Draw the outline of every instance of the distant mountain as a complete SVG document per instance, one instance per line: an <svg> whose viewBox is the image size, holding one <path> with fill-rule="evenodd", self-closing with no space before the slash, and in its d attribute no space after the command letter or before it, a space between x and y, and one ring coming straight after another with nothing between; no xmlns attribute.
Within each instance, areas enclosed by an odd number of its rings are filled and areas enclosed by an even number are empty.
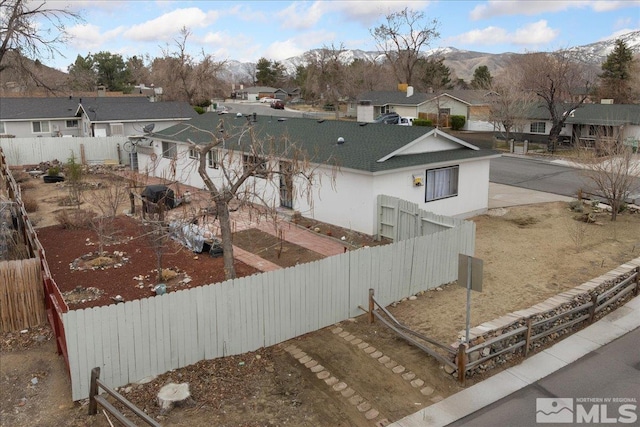
<svg viewBox="0 0 640 427"><path fill-rule="evenodd" d="M474 71L479 66L486 65L493 76L498 75L504 68L507 62L516 53L506 53L496 54L472 51L460 50L453 47L448 47L425 51L424 56L439 55L444 56L444 62L458 78L461 78L468 82L472 80ZM571 47L565 50L573 59L598 69L609 53L613 50L615 43L615 38L582 46ZM355 50L346 50L340 55L344 63L349 63L356 59L379 61L384 59L382 52ZM320 55L320 49L314 49L303 54L280 61L286 69L287 74L293 76L298 65L307 65L306 55ZM255 63L246 63L230 60L227 64L227 73L236 77L232 80L240 80L241 76L248 76L248 71L255 67ZM629 48L636 52L640 52L640 31L634 31L618 37L624 40Z"/></svg>

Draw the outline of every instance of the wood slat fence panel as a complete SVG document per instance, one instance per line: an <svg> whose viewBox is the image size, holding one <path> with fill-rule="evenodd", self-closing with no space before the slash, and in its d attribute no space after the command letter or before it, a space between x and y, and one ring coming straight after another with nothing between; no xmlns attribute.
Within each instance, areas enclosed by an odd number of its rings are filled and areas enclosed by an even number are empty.
<svg viewBox="0 0 640 427"><path fill-rule="evenodd" d="M110 387L118 387L151 375L186 366L201 360L239 354L276 344L362 313L360 307L368 307L368 288L373 288L380 304L386 305L419 292L453 281L457 272L458 253L473 255L475 226L472 222L461 222L458 226L420 237L399 241L393 244L360 249L307 264L139 300L91 309L69 311L62 316L67 334L73 401L86 398L89 392L90 370L97 366L101 368L101 376Z"/></svg>

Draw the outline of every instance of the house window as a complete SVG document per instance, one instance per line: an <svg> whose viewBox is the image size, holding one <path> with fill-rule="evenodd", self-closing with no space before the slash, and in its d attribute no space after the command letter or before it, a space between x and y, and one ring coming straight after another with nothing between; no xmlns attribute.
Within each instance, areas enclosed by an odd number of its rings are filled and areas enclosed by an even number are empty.
<svg viewBox="0 0 640 427"><path fill-rule="evenodd" d="M530 133L538 133L542 134L546 133L546 123L544 122L532 122L530 125Z"/></svg>
<svg viewBox="0 0 640 427"><path fill-rule="evenodd" d="M249 169L253 170L252 175L263 178L266 178L268 175L268 170L266 160L259 158L255 156L247 155L243 155L243 162L245 174Z"/></svg>
<svg viewBox="0 0 640 427"><path fill-rule="evenodd" d="M118 135L124 135L124 125L120 123L118 124L110 124L110 129L111 133L109 133L113 136Z"/></svg>
<svg viewBox="0 0 640 427"><path fill-rule="evenodd" d="M213 149L207 153L207 165L209 168L218 169L218 155L217 150Z"/></svg>
<svg viewBox="0 0 640 427"><path fill-rule="evenodd" d="M189 151L189 158L192 159L197 159L198 157L198 152L196 148L190 148Z"/></svg>
<svg viewBox="0 0 640 427"><path fill-rule="evenodd" d="M459 166L458 166L444 168L434 169L426 171L426 194L425 201L427 202L450 197L457 196L458 192L458 184Z"/></svg>
<svg viewBox="0 0 640 427"><path fill-rule="evenodd" d="M381 107L381 114L385 114L391 112L389 105L385 105Z"/></svg>
<svg viewBox="0 0 640 427"><path fill-rule="evenodd" d="M68 128L77 128L79 127L79 123L78 120L66 120L65 127Z"/></svg>
<svg viewBox="0 0 640 427"><path fill-rule="evenodd" d="M4 122L0 122L0 134L6 134L6 129L5 124Z"/></svg>
<svg viewBox="0 0 640 427"><path fill-rule="evenodd" d="M164 141L162 143L162 157L171 159L175 158L177 153L176 149L176 145L177 144Z"/></svg>
<svg viewBox="0 0 640 427"><path fill-rule="evenodd" d="M32 127L33 133L46 133L50 132L49 123L50 122L40 121L34 121L36 122L32 122Z"/></svg>

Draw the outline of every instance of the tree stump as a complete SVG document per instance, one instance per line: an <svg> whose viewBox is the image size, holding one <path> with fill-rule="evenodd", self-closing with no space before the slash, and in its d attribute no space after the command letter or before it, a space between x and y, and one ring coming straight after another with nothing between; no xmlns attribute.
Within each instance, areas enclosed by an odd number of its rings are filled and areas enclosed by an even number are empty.
<svg viewBox="0 0 640 427"><path fill-rule="evenodd" d="M159 405L163 413L170 411L175 405L180 406L190 404L192 401L188 383L183 383L179 384L173 383L169 383L161 388L157 395L158 406Z"/></svg>

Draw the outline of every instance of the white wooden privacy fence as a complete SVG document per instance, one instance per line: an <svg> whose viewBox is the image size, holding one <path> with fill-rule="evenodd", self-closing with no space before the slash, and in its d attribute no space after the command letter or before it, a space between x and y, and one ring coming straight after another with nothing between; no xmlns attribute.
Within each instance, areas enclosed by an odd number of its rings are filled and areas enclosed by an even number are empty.
<svg viewBox="0 0 640 427"><path fill-rule="evenodd" d="M473 255L475 246L475 223L463 221L460 226L422 237L401 241L388 245L361 249L299 266L120 304L66 312L63 317L69 356L73 400L88 398L91 368L99 367L105 384L116 387L203 360L238 354L273 345L362 313L358 306L367 307L369 288L373 288L380 303L386 305L416 293L456 280L458 253Z"/></svg>
<svg viewBox="0 0 640 427"><path fill-rule="evenodd" d="M44 137L22 138L0 138L0 144L5 154L8 164L16 166L23 165L37 164L44 161L51 161L55 159L65 163L73 151L76 159L81 159L82 152L87 163L95 163L110 159L117 160L124 165L129 163L128 153L121 149L128 138L121 136L113 136L111 137ZM118 144L121 150L118 151Z"/></svg>
<svg viewBox="0 0 640 427"><path fill-rule="evenodd" d="M378 233L379 237L384 237L397 241L427 235L447 229L459 226L464 222L463 220L436 214L420 209L418 204L414 203L391 196L383 195L378 195L377 202Z"/></svg>

